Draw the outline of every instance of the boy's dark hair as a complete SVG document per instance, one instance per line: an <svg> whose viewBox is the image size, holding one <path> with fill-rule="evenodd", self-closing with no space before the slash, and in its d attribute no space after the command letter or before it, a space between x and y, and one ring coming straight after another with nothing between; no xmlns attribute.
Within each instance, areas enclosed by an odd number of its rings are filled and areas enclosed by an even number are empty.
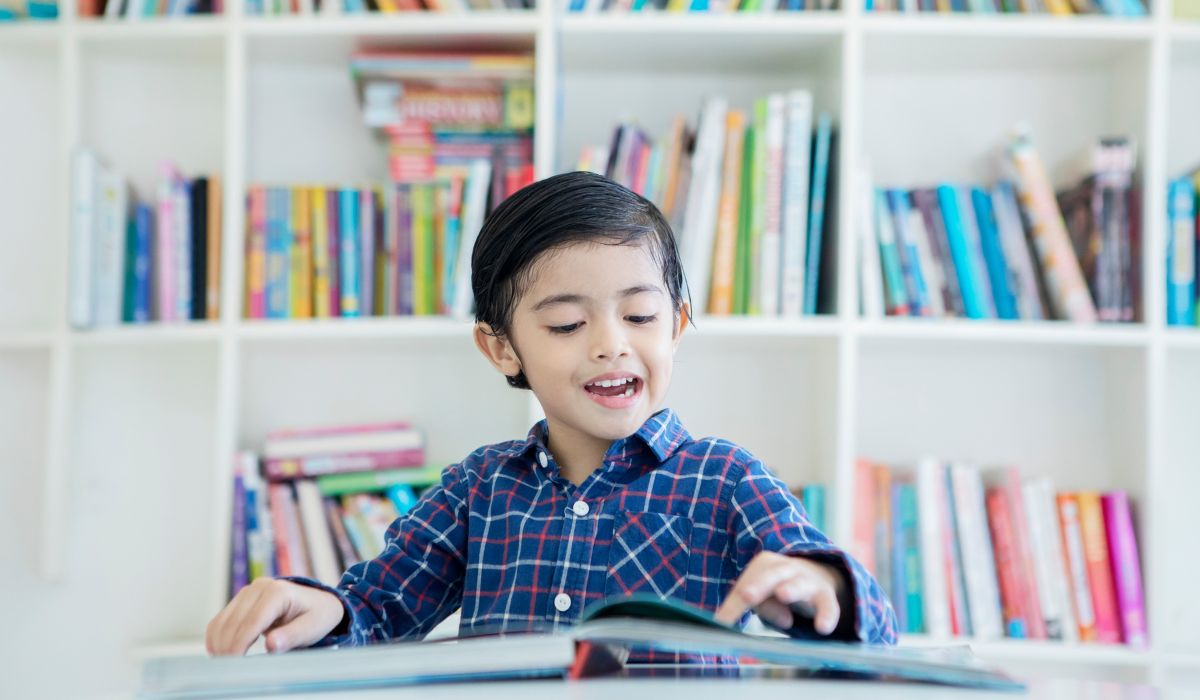
<svg viewBox="0 0 1200 700"><path fill-rule="evenodd" d="M558 175L530 184L509 197L488 216L475 242L472 257L472 286L476 309L476 321L488 324L497 337L508 335L515 306L528 284L532 263L543 254L581 242L623 245L646 243L651 255L662 270L663 280L677 315L686 295L683 269L675 237L667 220L653 203L611 180L591 172L578 171ZM525 375L521 372L506 380L515 388L530 388Z"/></svg>

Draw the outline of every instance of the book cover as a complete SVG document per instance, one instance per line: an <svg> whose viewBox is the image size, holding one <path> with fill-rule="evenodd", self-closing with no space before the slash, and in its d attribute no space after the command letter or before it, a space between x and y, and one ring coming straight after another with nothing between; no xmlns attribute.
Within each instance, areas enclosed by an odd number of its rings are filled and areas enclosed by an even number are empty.
<svg viewBox="0 0 1200 700"><path fill-rule="evenodd" d="M207 320L209 246L208 242L209 228L209 205L208 201L209 189L208 177L199 177L189 183L190 201L191 257L191 267L189 272L191 284L190 295L190 311L188 317L192 320Z"/></svg>
<svg viewBox="0 0 1200 700"><path fill-rule="evenodd" d="M782 316L797 317L803 314L806 285L806 258L809 248L807 240L810 226L810 214L809 210L811 145L813 114L813 95L804 89L786 92L782 236L783 270L781 297Z"/></svg>
<svg viewBox="0 0 1200 700"><path fill-rule="evenodd" d="M1148 646L1141 568L1128 498L1123 491L1113 491L1102 494L1101 499L1119 615L1122 639L1128 645L1141 648Z"/></svg>
<svg viewBox="0 0 1200 700"><path fill-rule="evenodd" d="M1061 493L1056 496L1057 508L1063 544L1063 552L1079 640L1085 642L1097 640L1096 621L1091 590L1089 585L1088 566L1081 527L1078 502L1074 494Z"/></svg>
<svg viewBox="0 0 1200 700"><path fill-rule="evenodd" d="M1096 639L1103 643L1117 643L1121 642L1119 617L1108 547L1108 541L1099 494L1095 492L1085 491L1076 493L1079 516L1079 525L1083 543L1087 574L1095 617Z"/></svg>
<svg viewBox="0 0 1200 700"><path fill-rule="evenodd" d="M950 607L951 603L945 553L944 536L945 518L941 515L945 507L944 466L935 459L923 458L918 462L916 474L917 522L919 533L919 548L924 632L936 638L950 637L952 631Z"/></svg>
<svg viewBox="0 0 1200 700"><path fill-rule="evenodd" d="M818 311L818 292L820 277L823 240L826 229L826 200L829 183L828 178L831 166L833 130L832 116L823 112L819 115L816 133L813 139L813 170L809 211L809 218L804 286L804 315L815 315Z"/></svg>
<svg viewBox="0 0 1200 700"><path fill-rule="evenodd" d="M732 109L726 115L723 168L714 247L712 253L712 272L710 296L707 312L713 315L728 315L733 313L733 288L735 279L740 205L745 132L745 114L742 110Z"/></svg>
<svg viewBox="0 0 1200 700"><path fill-rule="evenodd" d="M339 207L340 223L339 228L340 246L340 308L342 317L356 317L360 315L361 307L359 295L360 235L359 204L357 191L351 188L344 188L339 191Z"/></svg>

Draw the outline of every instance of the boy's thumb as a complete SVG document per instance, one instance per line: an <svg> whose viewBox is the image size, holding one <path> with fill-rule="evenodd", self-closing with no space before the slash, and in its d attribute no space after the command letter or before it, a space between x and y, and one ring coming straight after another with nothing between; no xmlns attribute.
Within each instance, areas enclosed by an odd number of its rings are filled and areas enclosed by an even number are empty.
<svg viewBox="0 0 1200 700"><path fill-rule="evenodd" d="M267 651L271 653L282 653L300 647L305 647L320 639L325 633L319 629L320 622L316 615L308 614L302 614L286 624L272 629L266 634L265 643Z"/></svg>

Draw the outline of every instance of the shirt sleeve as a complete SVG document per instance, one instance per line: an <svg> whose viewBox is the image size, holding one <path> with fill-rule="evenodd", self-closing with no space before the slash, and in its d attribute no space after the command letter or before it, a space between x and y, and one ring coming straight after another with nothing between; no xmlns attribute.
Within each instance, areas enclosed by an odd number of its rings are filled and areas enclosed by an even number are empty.
<svg viewBox="0 0 1200 700"><path fill-rule="evenodd" d="M729 525L737 576L742 572L754 556L765 551L808 558L832 565L845 576L848 588L853 597L851 605L842 607L842 618L837 629L830 637L882 644L895 644L897 636L897 621L892 605L876 580L857 560L836 546L808 520L800 502L787 488L761 461L752 459L741 479L734 485Z"/></svg>
<svg viewBox="0 0 1200 700"><path fill-rule="evenodd" d="M380 641L421 638L460 606L465 567L467 505L464 464L460 463L445 469L440 484L429 489L407 514L395 520L387 531L384 550L377 558L353 565L345 572L335 589L305 577L286 577L290 581L318 588L337 595L345 610L341 624L313 646L355 646Z"/></svg>

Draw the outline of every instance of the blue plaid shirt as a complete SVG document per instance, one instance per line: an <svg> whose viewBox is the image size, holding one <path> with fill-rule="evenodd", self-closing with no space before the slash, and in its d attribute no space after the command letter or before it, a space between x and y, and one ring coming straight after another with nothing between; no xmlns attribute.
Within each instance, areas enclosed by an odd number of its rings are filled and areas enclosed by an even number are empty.
<svg viewBox="0 0 1200 700"><path fill-rule="evenodd" d="M421 638L461 606L460 633L544 630L576 625L588 603L639 591L680 599L713 612L753 557L764 550L832 563L846 576L854 601L839 629L844 637L875 643L895 643L897 626L894 611L877 582L857 561L835 546L807 520L801 504L763 463L739 446L716 438L692 439L672 410L664 409L648 419L634 435L613 442L601 466L578 487L564 478L547 447L547 422L535 424L525 440L484 446L444 471L440 485L428 490L410 512L395 521L388 530L386 548L379 557L350 567L335 590L309 579L291 579L336 593L346 606L344 622L317 645L355 645L378 641Z"/></svg>

